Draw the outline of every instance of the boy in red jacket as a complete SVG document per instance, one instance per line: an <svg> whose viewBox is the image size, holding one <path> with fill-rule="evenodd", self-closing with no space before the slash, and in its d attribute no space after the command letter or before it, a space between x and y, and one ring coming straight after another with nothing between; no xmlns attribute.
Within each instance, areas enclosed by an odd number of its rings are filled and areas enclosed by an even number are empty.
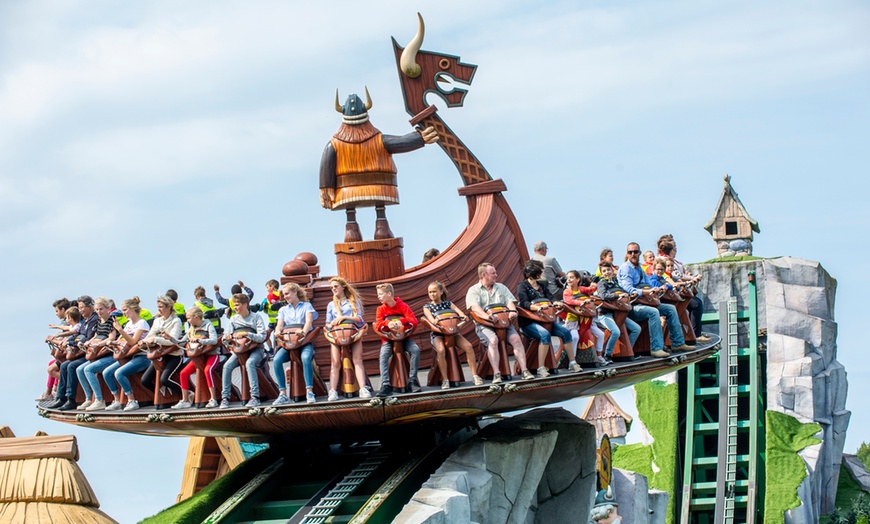
<svg viewBox="0 0 870 524"><path fill-rule="evenodd" d="M375 330L380 333L391 331L396 334L414 329L418 323L416 316L407 304L399 298L394 297L394 290L392 285L388 283L376 285L378 299L381 303L376 312ZM383 337L380 351L379 364L381 376L381 389L376 396L383 397L393 394L389 376L389 360L392 354L394 341ZM412 392L419 392L421 388L417 376L420 354L420 349L410 336L401 341L404 351L408 353L410 358L409 383Z"/></svg>

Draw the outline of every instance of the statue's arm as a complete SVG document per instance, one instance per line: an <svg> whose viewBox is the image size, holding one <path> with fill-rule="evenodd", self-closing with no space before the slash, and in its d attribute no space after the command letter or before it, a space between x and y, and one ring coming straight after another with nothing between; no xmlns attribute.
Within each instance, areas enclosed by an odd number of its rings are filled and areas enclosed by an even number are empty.
<svg viewBox="0 0 870 524"><path fill-rule="evenodd" d="M323 152L320 168L320 195L321 205L327 209L332 209L335 194L336 178L336 152L331 142L328 143Z"/></svg>
<svg viewBox="0 0 870 524"><path fill-rule="evenodd" d="M424 139L419 132L414 131L403 136L383 135L383 143L388 153L393 154L403 153L413 151L422 147L425 145Z"/></svg>

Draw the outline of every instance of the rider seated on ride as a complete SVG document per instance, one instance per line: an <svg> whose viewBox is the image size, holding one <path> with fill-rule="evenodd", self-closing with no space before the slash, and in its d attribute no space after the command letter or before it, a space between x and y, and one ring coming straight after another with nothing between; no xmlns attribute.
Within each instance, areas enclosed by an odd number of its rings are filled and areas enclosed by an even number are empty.
<svg viewBox="0 0 870 524"><path fill-rule="evenodd" d="M418 324L418 320L409 306L399 298L394 296L393 284L383 283L376 286L378 299L381 305L376 309L376 320L374 326L376 332L381 333L389 331L398 334L402 332L415 329ZM377 395L382 398L393 394L389 373L389 362L393 351L394 341L382 336L382 344L380 348L379 363L381 378L381 388ZM421 388L417 377L420 355L420 348L409 335L401 341L404 351L410 356L410 366L408 384L412 392L419 392Z"/></svg>
<svg viewBox="0 0 870 524"><path fill-rule="evenodd" d="M685 351L693 348L686 345L676 309L672 304L660 303L656 306L650 306L639 303L635 303L630 314L635 322L646 321L649 328L650 346L650 354L655 357L664 358L671 355L665 350L662 326L659 316L664 316L669 330L673 351ZM660 288L651 286L648 278L639 265L640 246L636 242L632 242L627 245L626 252L626 261L620 266L617 276L620 286L628 291L641 297L659 297L664 290Z"/></svg>
<svg viewBox="0 0 870 524"><path fill-rule="evenodd" d="M569 370L578 372L582 370L580 366L575 359L576 348L580 338L580 322L589 322L589 329L596 341L595 346L595 356L601 355L604 341L604 333L597 325L597 316L589 317L585 320L573 313L568 312L565 317L564 327L572 334L572 341L565 344L570 363ZM571 306L582 306L592 299L588 298L597 291L597 284L590 282L587 271L582 274L576 270L570 270L566 275L566 285L563 295L563 302Z"/></svg>
<svg viewBox="0 0 870 524"><path fill-rule="evenodd" d="M282 291L286 304L278 310L276 327L275 332L277 337L287 330L294 330L301 339L313 329L313 322L319 315L308 300L307 294L303 288L295 283L288 283L283 286ZM284 365L290 358L289 352L283 347L276 352L273 362L273 371L281 393L277 399L273 402L273 406L288 404L291 396L286 380ZM306 403L316 403L316 398L313 388L313 379L314 371L313 366L314 348L313 343L309 343L300 348L300 354L306 388Z"/></svg>
<svg viewBox="0 0 870 524"><path fill-rule="evenodd" d="M230 318L235 315L235 305L231 297L229 300L224 298L220 293L220 287L216 284L212 287L214 287L217 302L228 307L227 318ZM234 284L231 288L231 295L233 295L244 292L249 298L249 303L253 299L254 293L249 287L245 286L243 282L240 279L237 284Z"/></svg>
<svg viewBox="0 0 870 524"><path fill-rule="evenodd" d="M478 267L479 282L470 287L466 295L466 307L480 318L494 318L486 309L499 304L506 308L508 312L508 319L512 320L517 316L516 305L516 299L507 287L497 281L497 271L491 262L483 262ZM500 343L495 329L475 321L476 331L483 347L486 347L488 359L493 371L492 384L502 383L499 348ZM513 347L515 359L520 366L523 379L528 380L534 379L534 375L528 371L522 341L512 324L509 324L505 330L507 343Z"/></svg>
<svg viewBox="0 0 870 524"><path fill-rule="evenodd" d="M96 330L95 337L86 343L88 350L86 358L89 362L77 368L77 376L83 390L85 398L84 402L76 408L79 410L85 410L95 402L102 399L102 394L97 374L101 373L115 361L111 346L117 335L114 326L117 322L117 316L111 315L112 307L112 302L104 297L98 297L95 302L95 310L100 320Z"/></svg>
<svg viewBox="0 0 870 524"><path fill-rule="evenodd" d="M217 387L214 382L213 371L220 361L220 349L218 335L212 324L204 321L204 313L199 307L194 306L185 310L189 328L179 340L172 340L181 347L189 347L189 343L195 343L201 346L214 346L211 350L203 354L207 358L204 370L206 385L197 383L197 389L207 385L210 393L210 399L205 408L216 408L219 404ZM180 401L171 407L173 409L185 409L193 407L190 397L190 376L196 372L196 366L192 358L181 370L179 377L182 392Z"/></svg>
<svg viewBox="0 0 870 524"><path fill-rule="evenodd" d="M233 339L239 343L250 344L257 344L254 348L247 352L248 357L245 365L250 391L250 400L244 405L249 408L259 406L259 390L258 369L265 358L265 350L263 344L266 338L266 326L262 317L257 313L251 312L249 307L250 299L246 293L237 293L232 296L232 300L236 313L230 320L229 334L224 336ZM239 356L234 351L224 365L222 375L222 399L219 406L220 410L230 408L229 400L232 384L232 372L239 367Z"/></svg>
<svg viewBox="0 0 870 524"><path fill-rule="evenodd" d="M260 311L264 312L268 318L266 345L270 355L274 350L274 346L272 340L272 335L276 328L278 316L278 312L281 306L277 306L274 310L271 306L281 302L281 296L279 290L279 281L272 279L265 283L266 292L266 296L262 301L260 307Z"/></svg>
<svg viewBox="0 0 870 524"><path fill-rule="evenodd" d="M448 291L441 281L433 281L428 287L429 304L424 305L424 314L429 322L433 325L438 325L438 316L450 312L457 314L464 323L469 317L458 307L448 300ZM436 360L442 376L442 389L448 389L450 385L447 372L447 361L446 363L444 336L433 331L430 335L430 341L436 353ZM474 385L478 386L483 384L483 379L478 375L476 358L471 343L460 334L456 334L454 339L457 347L465 352Z"/></svg>
<svg viewBox="0 0 870 524"><path fill-rule="evenodd" d="M667 264L666 259L658 258L653 262L653 274L649 276L652 287L662 287L668 290L674 290L674 282L666 273Z"/></svg>
<svg viewBox="0 0 870 524"><path fill-rule="evenodd" d="M150 363L144 354L139 350L138 343L148 332L150 328L146 319L141 317L142 308L138 296L121 302L121 312L127 320L122 326L119 318L113 317L113 328L118 336L112 360L105 367L92 369L91 364L86 371L87 379L94 394L95 400L86 410L95 411L103 409L113 411L122 409L121 398L122 389L130 401L134 399L128 376L144 371ZM101 373L107 386L114 396L114 401L107 406L103 398L97 374Z"/></svg>
<svg viewBox="0 0 870 524"><path fill-rule="evenodd" d="M518 306L536 313L549 305L562 305L555 298L549 290L547 280L541 280L544 267L539 260L529 260L524 265L523 274L525 279L518 284L517 288ZM524 335L539 342L538 349L538 362L537 377L544 378L550 374L546 365L546 358L550 350L551 336L560 339L560 345L564 347L574 341L571 332L556 321L551 324L552 336L550 331L537 322L521 315L518 320L520 329ZM574 366L570 371L578 371Z"/></svg>
<svg viewBox="0 0 870 524"><path fill-rule="evenodd" d="M332 301L327 305L325 329L330 329L342 323L351 323L361 329L365 323L363 319L363 305L356 289L340 277L333 277L330 281L330 287L333 294ZM366 375L362 355L362 340L357 340L351 347L351 357L354 367L354 372L360 387L359 396L364 399L371 398L371 392L367 387ZM341 349L336 344L331 344L331 357L330 380L328 396L328 401L335 401L339 399L337 389L338 379L342 364Z"/></svg>
<svg viewBox="0 0 870 524"><path fill-rule="evenodd" d="M618 300L628 300L630 294L620 286L616 280L612 264L606 261L600 261L599 266L601 277L597 283L598 287L595 293L606 302L612 302ZM603 308L599 310L599 321L610 334L605 347L603 356L599 359L600 363L607 364L612 362L611 358L615 345L622 334L610 310ZM641 332L640 326L629 318L625 318L624 328L628 330L630 343L633 347Z"/></svg>
<svg viewBox="0 0 870 524"><path fill-rule="evenodd" d="M657 244L659 252L659 256L667 259L671 265L671 269L666 269L666 273L677 283L685 283L689 285L693 285L700 281L702 277L701 275L691 275L676 258L677 248L675 241L672 235L669 234L661 236ZM687 310L697 342L705 343L710 341L710 338L702 334L701 318L703 313L703 303L696 295L689 299Z"/></svg>
<svg viewBox="0 0 870 524"><path fill-rule="evenodd" d="M648 276L652 276L654 269L655 254L652 251L648 250L643 252L642 258L643 262L641 265L641 267Z"/></svg>
<svg viewBox="0 0 870 524"><path fill-rule="evenodd" d="M180 369L182 362L183 350L172 341L181 338L183 330L181 321L174 309L175 301L164 295L157 299L158 314L147 336L140 342L140 346L159 346L169 352L161 357L165 366L158 378L160 390L164 396L180 393L180 385L172 380L173 375ZM156 368L152 361L141 377L141 382L144 387L153 391ZM138 409L138 402L130 399L124 411Z"/></svg>
<svg viewBox="0 0 870 524"><path fill-rule="evenodd" d="M56 348L60 348L68 336L63 333L68 333L70 328L74 324L68 321L67 316L67 312L71 305L68 299L63 298L55 301L53 304L57 318L60 320L60 324L49 324L50 328L60 330L57 334L47 336L45 340L52 348ZM59 364L56 358L52 358L48 365L47 370L48 376L46 385L46 389L42 395L35 400L39 402L51 400L54 395L54 390L58 384L59 372ZM79 319L81 318L76 308ZM56 354L54 349L51 354Z"/></svg>
<svg viewBox="0 0 870 524"><path fill-rule="evenodd" d="M84 295L77 299L78 308L84 319L76 335L67 340L66 347L66 360L60 365L59 381L55 400L47 405L47 409L59 409L64 410L76 408L75 398L78 387L77 368L87 363L85 349L83 345L94 336L99 319L94 310L94 301L90 296Z"/></svg>
<svg viewBox="0 0 870 524"><path fill-rule="evenodd" d="M618 270L618 266L614 265L613 262L614 259L613 250L609 248L603 248L600 254L600 259L598 268L596 272L595 276L600 277L602 274L600 269L602 262L606 262L614 269L614 276Z"/></svg>

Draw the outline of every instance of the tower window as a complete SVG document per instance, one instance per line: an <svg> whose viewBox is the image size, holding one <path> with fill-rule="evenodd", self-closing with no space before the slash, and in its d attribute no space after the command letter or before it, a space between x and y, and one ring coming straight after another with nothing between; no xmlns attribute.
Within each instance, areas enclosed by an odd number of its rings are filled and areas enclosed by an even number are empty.
<svg viewBox="0 0 870 524"><path fill-rule="evenodd" d="M728 235L734 235L738 234L738 226L736 221L726 221L725 224L725 233Z"/></svg>

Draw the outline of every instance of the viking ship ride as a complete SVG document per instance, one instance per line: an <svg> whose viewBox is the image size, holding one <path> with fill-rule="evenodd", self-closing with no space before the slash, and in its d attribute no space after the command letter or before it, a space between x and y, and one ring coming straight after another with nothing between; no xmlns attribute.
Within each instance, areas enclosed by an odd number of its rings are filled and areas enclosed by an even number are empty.
<svg viewBox="0 0 870 524"><path fill-rule="evenodd" d="M306 338L315 342L315 367L319 375L314 388L319 402L308 404L301 402L272 407L268 395L269 373L260 376L263 405L249 408L235 401L229 409L157 409L152 406L133 411L62 411L40 408L41 416L85 427L150 435L207 436L282 435L299 440L338 441L351 433L354 439L376 438L412 424L449 425L470 425L479 417L541 406L622 388L672 372L701 360L718 350L719 337L711 334L709 342L696 345L694 350L663 358L636 355L621 341L617 355L626 359L604 367L596 367L592 359L579 359L584 371L571 373L553 369L550 377L473 386L467 371L461 386L442 391L431 381L422 391L380 398L362 399L355 395L361 384L351 384L344 392L350 397L327 403L321 377L328 377L330 366L330 343L339 334L323 332L324 315L315 322L316 333ZM392 40L406 111L411 115L410 124L419 128L434 127L440 139L438 144L452 162L462 181L457 194L467 200L468 224L458 237L434 259L407 269L404 265L401 238L394 238L336 243L337 273L357 288L366 307L365 319L370 326L375 317L376 284L392 283L396 296L404 300L421 319L429 282L440 281L453 291L452 301L465 311L464 292L479 281L477 269L480 262L491 262L498 270L500 281L512 286L523 279L522 266L529 258L523 233L503 193L508 189L503 180L494 178L425 98L432 93L450 108L461 107L477 66L461 62L458 56L423 50L424 24L420 16L417 34L405 48ZM324 312L332 298L328 276L320 276L317 256L304 251L284 265L282 283L295 282L304 287L316 311ZM377 376L380 335L372 328L346 338L362 337L366 375ZM422 350L420 369L435 367L425 322L411 334ZM458 326L459 331L474 344L478 361L485 360L485 351L479 346L472 321ZM291 357L292 368L299 383L298 358ZM573 311L583 317L593 316L587 308ZM207 398L207 391L197 391L197 403Z"/></svg>

